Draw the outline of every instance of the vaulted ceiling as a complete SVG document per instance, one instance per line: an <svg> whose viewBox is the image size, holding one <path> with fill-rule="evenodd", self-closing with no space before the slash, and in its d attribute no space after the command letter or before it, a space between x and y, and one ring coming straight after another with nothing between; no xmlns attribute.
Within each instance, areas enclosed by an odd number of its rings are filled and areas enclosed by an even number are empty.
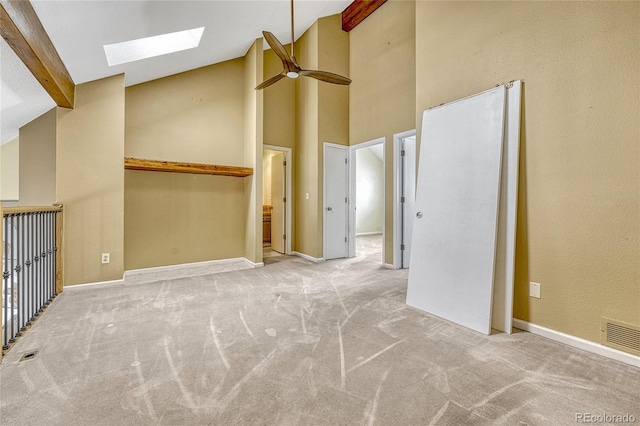
<svg viewBox="0 0 640 426"><path fill-rule="evenodd" d="M116 1L32 0L33 7L75 84L79 84L122 73L128 86L243 56L254 40L261 36L261 30L268 30L285 43L290 39L290 2L286 0L218 0L198 1L178 0ZM0 39L0 53L1 89L0 93L1 115L0 143L4 143L16 136L20 127L56 105L5 42ZM190 29L205 27L199 47L167 55L110 67L107 63L103 45ZM297 38L319 18L342 12L351 2L350 0L295 0L295 37Z"/></svg>

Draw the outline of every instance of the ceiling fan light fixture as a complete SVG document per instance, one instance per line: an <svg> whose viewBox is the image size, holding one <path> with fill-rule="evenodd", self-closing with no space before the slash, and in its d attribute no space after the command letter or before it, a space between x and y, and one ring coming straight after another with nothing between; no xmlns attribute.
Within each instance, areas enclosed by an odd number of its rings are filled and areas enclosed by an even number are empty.
<svg viewBox="0 0 640 426"><path fill-rule="evenodd" d="M292 78L294 79L299 77L299 74L296 72L290 71L286 73L287 77Z"/></svg>

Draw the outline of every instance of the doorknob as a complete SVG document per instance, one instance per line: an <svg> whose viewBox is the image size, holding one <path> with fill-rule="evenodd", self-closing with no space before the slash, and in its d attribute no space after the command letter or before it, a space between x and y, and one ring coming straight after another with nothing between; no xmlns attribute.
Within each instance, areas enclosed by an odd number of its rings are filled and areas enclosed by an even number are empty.
<svg viewBox="0 0 640 426"><path fill-rule="evenodd" d="M332 211L332 207L327 207L327 211Z"/></svg>
<svg viewBox="0 0 640 426"><path fill-rule="evenodd" d="M423 213L421 212L417 212L416 217L419 219L423 217Z"/></svg>

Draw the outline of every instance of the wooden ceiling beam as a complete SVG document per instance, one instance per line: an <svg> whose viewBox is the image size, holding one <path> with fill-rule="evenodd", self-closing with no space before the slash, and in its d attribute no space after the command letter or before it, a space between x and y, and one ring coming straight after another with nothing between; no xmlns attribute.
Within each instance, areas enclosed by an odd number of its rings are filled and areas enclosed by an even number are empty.
<svg viewBox="0 0 640 426"><path fill-rule="evenodd" d="M342 13L342 29L347 32L351 31L354 28L371 14L378 8L388 0L354 0Z"/></svg>
<svg viewBox="0 0 640 426"><path fill-rule="evenodd" d="M67 108L73 108L75 87L70 75L46 32L31 3L27 0L0 0L0 34L55 102L59 106Z"/></svg>

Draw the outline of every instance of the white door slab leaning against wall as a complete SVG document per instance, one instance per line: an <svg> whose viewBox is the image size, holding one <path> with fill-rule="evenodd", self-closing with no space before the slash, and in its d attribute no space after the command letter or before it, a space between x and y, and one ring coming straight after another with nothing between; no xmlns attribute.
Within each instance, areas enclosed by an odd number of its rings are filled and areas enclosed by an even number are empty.
<svg viewBox="0 0 640 426"><path fill-rule="evenodd" d="M424 111L416 200L416 218L413 229L411 263L407 295L407 304L480 332L490 334L492 327L502 331L511 332L515 230L520 99L521 82L517 81L479 94ZM500 312L500 318L492 319L492 311Z"/></svg>
<svg viewBox="0 0 640 426"><path fill-rule="evenodd" d="M348 257L348 241L347 237L348 227L348 178L347 147L329 143L324 143L324 213L323 228L324 256L325 260Z"/></svg>

